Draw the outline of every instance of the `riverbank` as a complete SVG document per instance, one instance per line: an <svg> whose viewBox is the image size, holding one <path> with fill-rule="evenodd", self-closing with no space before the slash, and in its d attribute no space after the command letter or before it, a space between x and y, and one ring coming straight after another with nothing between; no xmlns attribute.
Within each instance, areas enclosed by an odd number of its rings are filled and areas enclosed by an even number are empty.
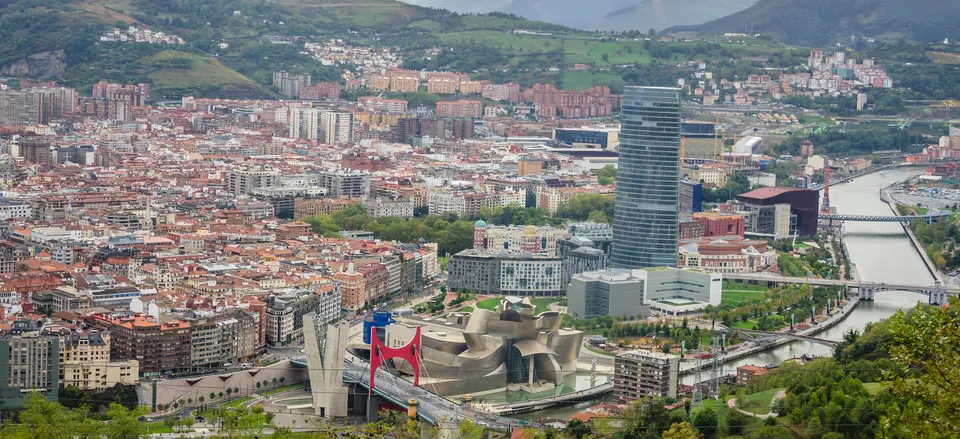
<svg viewBox="0 0 960 439"><path fill-rule="evenodd" d="M922 245L916 237L908 223L899 223L908 237L912 245L922 260L928 271L939 285L944 285L943 273L938 269L926 253ZM880 190L880 198L890 209L894 215L900 215L896 208L896 203L892 196L888 193L893 187L913 180L914 177L903 182L894 184Z"/></svg>
<svg viewBox="0 0 960 439"><path fill-rule="evenodd" d="M805 330L795 332L796 335L809 336L814 336L836 325L841 322L846 318L855 310L860 301L858 296L851 295L843 305L839 311L835 311L825 320ZM720 362L723 364L734 361L788 344L797 340L786 338L787 337L775 341L738 349L734 351L726 353L720 356ZM680 366L680 375L685 376L694 373L696 369L696 361L684 360Z"/></svg>

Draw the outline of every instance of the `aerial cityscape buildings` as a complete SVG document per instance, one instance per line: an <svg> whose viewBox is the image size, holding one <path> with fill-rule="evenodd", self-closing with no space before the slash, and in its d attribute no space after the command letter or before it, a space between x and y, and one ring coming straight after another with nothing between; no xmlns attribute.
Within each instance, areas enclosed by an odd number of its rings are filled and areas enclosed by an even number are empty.
<svg viewBox="0 0 960 439"><path fill-rule="evenodd" d="M624 98L614 221L613 247L610 261L612 267L623 268L676 267L676 258L679 193L680 125L680 89L645 87L626 87Z"/></svg>

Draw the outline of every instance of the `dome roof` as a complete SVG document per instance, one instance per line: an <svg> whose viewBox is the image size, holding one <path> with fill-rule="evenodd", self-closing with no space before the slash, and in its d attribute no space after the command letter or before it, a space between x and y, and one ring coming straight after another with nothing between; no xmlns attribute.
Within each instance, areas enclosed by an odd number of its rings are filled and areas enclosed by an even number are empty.
<svg viewBox="0 0 960 439"><path fill-rule="evenodd" d="M477 220L474 225L476 226L474 227L486 227L487 225L485 221L483 220Z"/></svg>
<svg viewBox="0 0 960 439"><path fill-rule="evenodd" d="M524 230L525 235L534 235L537 233L537 229L535 226L531 225L527 225Z"/></svg>

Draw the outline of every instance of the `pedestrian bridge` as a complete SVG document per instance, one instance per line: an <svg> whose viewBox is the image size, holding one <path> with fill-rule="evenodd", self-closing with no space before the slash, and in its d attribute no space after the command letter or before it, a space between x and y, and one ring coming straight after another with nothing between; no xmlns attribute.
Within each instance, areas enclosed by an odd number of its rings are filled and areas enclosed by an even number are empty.
<svg viewBox="0 0 960 439"><path fill-rule="evenodd" d="M952 213L949 211L940 211L935 213L926 215L879 216L877 215L861 215L839 214L831 214L819 213L819 219L822 220L844 222L844 221L865 222L888 222L911 223L915 220L920 219L930 222L934 222L939 219L949 217Z"/></svg>
<svg viewBox="0 0 960 439"><path fill-rule="evenodd" d="M840 343L835 341L823 339L815 337L785 332L774 332L738 329L736 332L754 340L772 340L786 338L795 340L806 341L827 346L831 348L834 348Z"/></svg>
<svg viewBox="0 0 960 439"><path fill-rule="evenodd" d="M951 296L956 297L960 296L960 288L944 286L940 284L928 285L895 284L875 282L866 282L851 280L841 280L800 277L791 277L751 273L731 273L722 275L725 280L745 282L749 284L771 287L779 285L792 284L802 284L818 286L841 286L848 290L856 289L858 296L861 300L874 300L875 293L886 291L906 291L926 295L930 304L937 305L946 304Z"/></svg>

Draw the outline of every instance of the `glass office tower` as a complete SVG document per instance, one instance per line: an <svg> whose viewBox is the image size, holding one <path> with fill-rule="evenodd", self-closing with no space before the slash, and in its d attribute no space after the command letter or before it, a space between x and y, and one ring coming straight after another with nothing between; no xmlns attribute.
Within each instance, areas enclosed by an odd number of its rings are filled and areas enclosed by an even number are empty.
<svg viewBox="0 0 960 439"><path fill-rule="evenodd" d="M680 105L680 89L656 87L625 87L623 103L612 244L611 267L624 268L673 267L677 266L680 139L681 124Z"/></svg>

